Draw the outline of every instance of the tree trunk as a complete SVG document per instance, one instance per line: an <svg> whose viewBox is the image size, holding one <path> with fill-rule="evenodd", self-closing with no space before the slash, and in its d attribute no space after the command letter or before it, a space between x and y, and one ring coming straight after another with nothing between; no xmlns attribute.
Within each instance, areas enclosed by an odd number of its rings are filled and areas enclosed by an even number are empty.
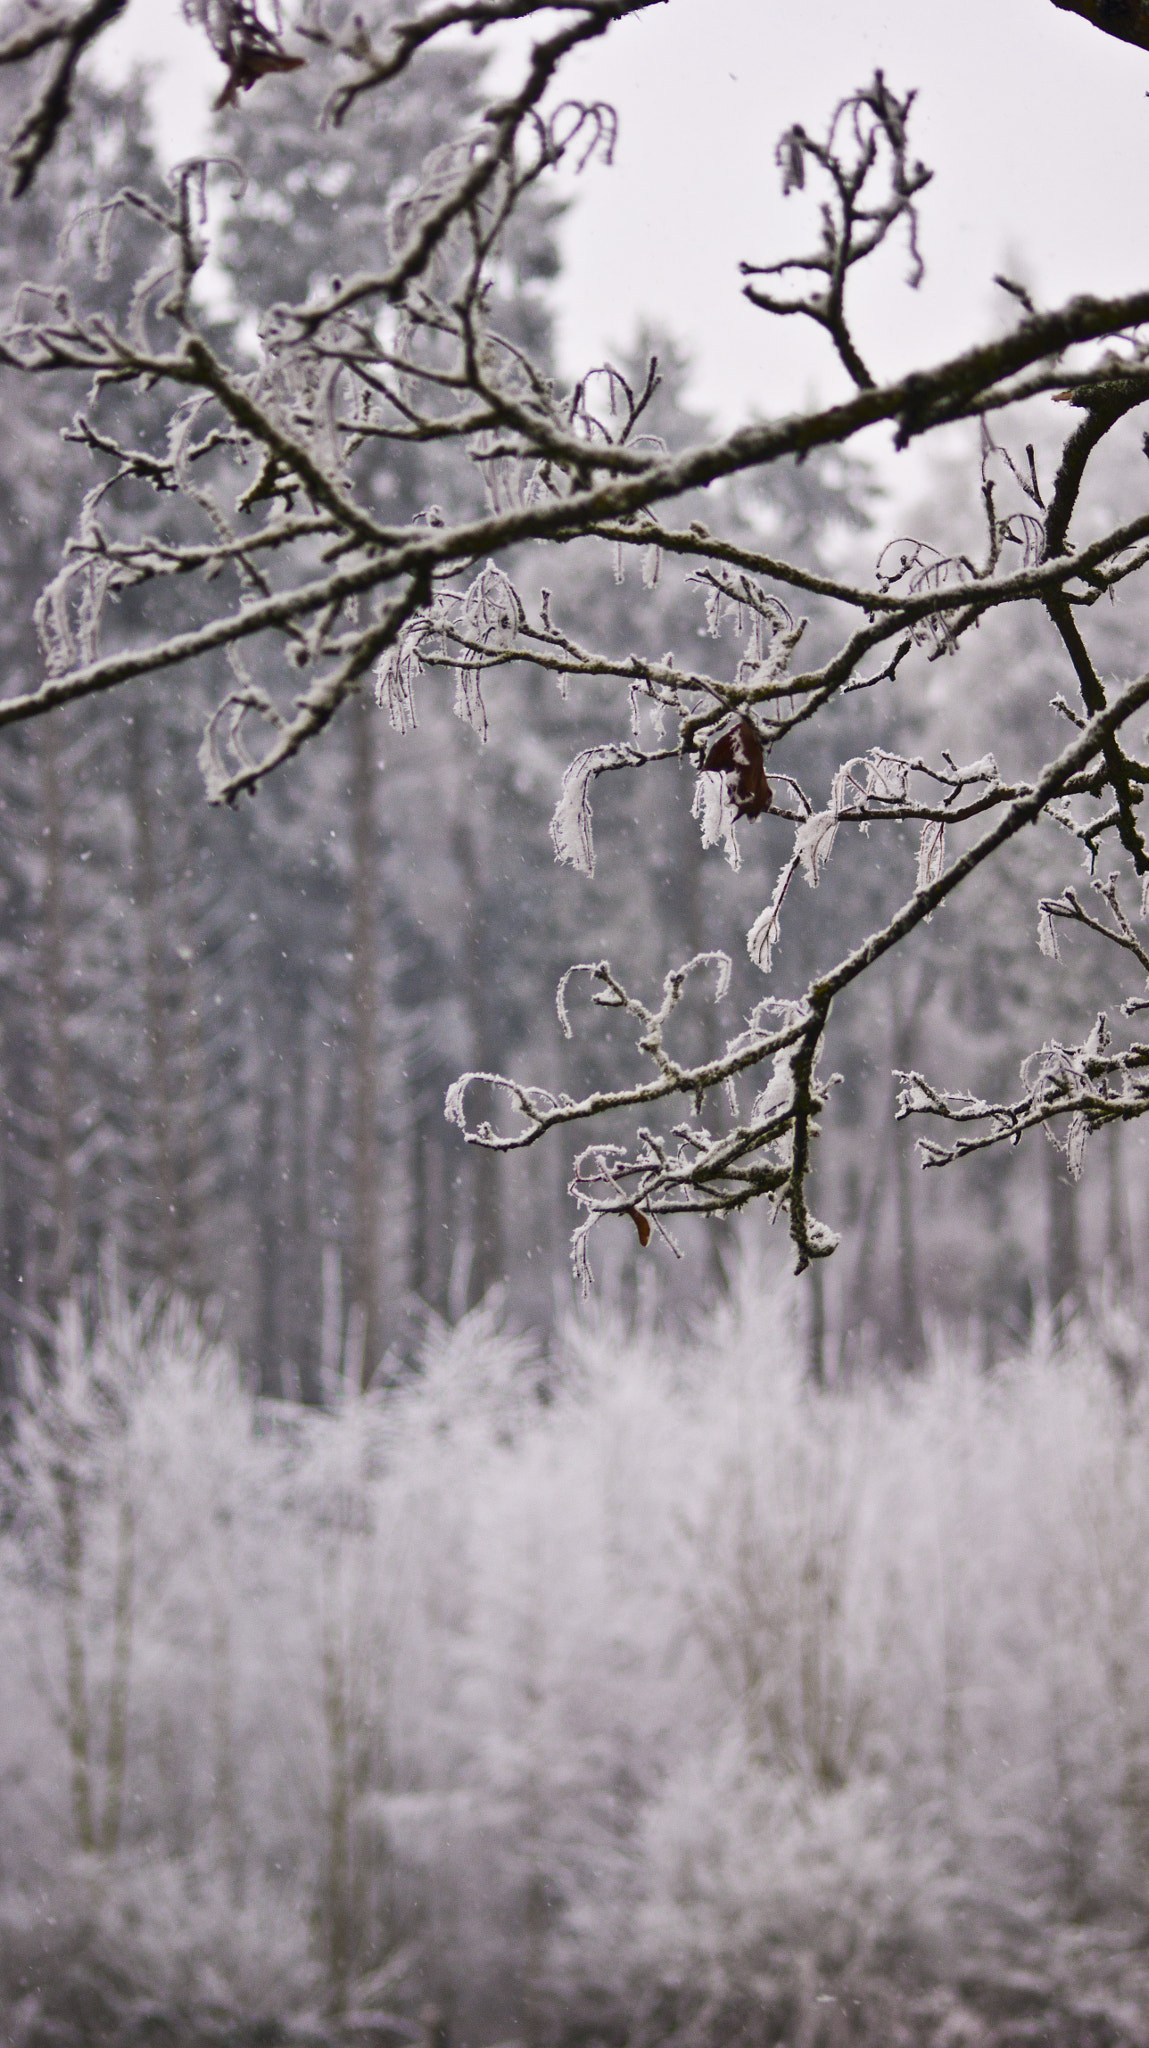
<svg viewBox="0 0 1149 2048"><path fill-rule="evenodd" d="M893 1124L893 1137L895 1177L897 1265L896 1320L893 1338L893 1354L907 1371L918 1370L924 1362L927 1348L920 1296L915 1219L915 1173L919 1173L910 1124L905 1120ZM903 1072L913 1067L920 1018L928 995L924 978L920 978L911 1003L902 1004L895 984L892 1046L894 1070ZM899 1085L894 1083L894 1099Z"/></svg>
<svg viewBox="0 0 1149 2048"><path fill-rule="evenodd" d="M209 1292L212 1186L218 1159L213 1153L208 1107L208 1056L205 1018L209 981L194 917L193 890L195 853L189 816L181 820L176 869L178 881L172 892L178 962L174 992L172 1037L175 1080L179 1088L178 1161L181 1282L201 1299Z"/></svg>
<svg viewBox="0 0 1149 2048"><path fill-rule="evenodd" d="M857 1250L848 1297L850 1312L842 1317L838 1351L839 1378L845 1378L859 1361L861 1346L851 1346L851 1337L862 1338L867 1322L873 1313L873 1281L876 1268L880 1229L888 1184L889 1153L894 1139L887 1120L883 1115L880 1128L873 1133L872 1156L873 1163L868 1186L859 1203L856 1234ZM884 1108L884 1090L880 1098Z"/></svg>
<svg viewBox="0 0 1149 2048"><path fill-rule="evenodd" d="M358 1308L363 1331L361 1372L367 1385L378 1365L383 1349L381 1262L382 1207L380 1181L379 1113L379 1046L378 869L380 850L376 818L377 742L373 714L362 694L348 707L351 738L351 938L352 1140L351 1237L346 1283L350 1308Z"/></svg>
<svg viewBox="0 0 1149 2048"><path fill-rule="evenodd" d="M430 1214L428 1171L429 1140L425 1120L416 1101L412 1106L408 1140L407 1182L408 1192L408 1285L412 1296L426 1304L431 1301Z"/></svg>
<svg viewBox="0 0 1149 2048"><path fill-rule="evenodd" d="M61 724L55 717L45 720L40 732L41 795L45 864L40 920L40 986L45 1039L50 1195L52 1226L45 1305L50 1312L69 1293L75 1272L77 1249L77 1193L72 1162L74 1131L74 1074L68 1032L69 1010L67 991L67 908L65 900L65 817L60 772Z"/></svg>
<svg viewBox="0 0 1149 2048"><path fill-rule="evenodd" d="M125 1474L117 1521L117 1548L113 1603L112 1667L110 1676L104 1798L100 1845L105 1856L111 1856L118 1846L122 1824L128 1738L128 1715L132 1641L135 1531L133 1510Z"/></svg>
<svg viewBox="0 0 1149 2048"><path fill-rule="evenodd" d="M273 1053L268 1054L262 1075L256 1119L252 1198L255 1243L256 1287L254 1344L260 1396L278 1399L283 1393L281 1366L281 1338L283 1269L278 1194L278 1079Z"/></svg>
<svg viewBox="0 0 1149 2048"><path fill-rule="evenodd" d="M56 1478L62 1528L63 1606L66 1688L66 1725L71 1768L71 1805L77 1843L82 1852L91 1854L96 1848L95 1815L91 1776L91 1743L83 1618L83 1579L84 1545L79 1493L73 1474L61 1470Z"/></svg>
<svg viewBox="0 0 1149 2048"><path fill-rule="evenodd" d="M679 822L673 849L673 902L676 914L677 934L672 923L672 937L681 934L681 954L664 958L666 967L682 964L707 949L706 905L704 901L705 857L697 823L684 804L677 807ZM721 1012L711 999L712 988L699 979L692 993L693 1029L683 1049L701 1065L717 1056L722 1046ZM707 1286L716 1298L728 1296L730 1285L727 1257L731 1243L731 1223L725 1218L713 1220L705 1229L703 1253Z"/></svg>
<svg viewBox="0 0 1149 2048"><path fill-rule="evenodd" d="M290 1099L289 1229L291 1252L288 1344L292 1351L300 1397L311 1404L320 1400L317 1346L319 1322L319 1282L320 1233L313 1195L309 1101L310 1064L308 1054L306 1010L302 1008L292 1021L293 1036L291 1052Z"/></svg>
<svg viewBox="0 0 1149 2048"><path fill-rule="evenodd" d="M1049 1308L1055 1327L1062 1327L1079 1304L1081 1297L1078 1189L1068 1170L1064 1154L1048 1142L1045 1146L1047 1190L1047 1296Z"/></svg>
<svg viewBox="0 0 1149 2048"><path fill-rule="evenodd" d="M1125 1125L1120 1121L1110 1124L1106 1134L1107 1207L1106 1260L1110 1283L1120 1296L1127 1297L1133 1285L1132 1234L1130 1226L1125 1151Z"/></svg>
<svg viewBox="0 0 1149 2048"><path fill-rule="evenodd" d="M180 1179L177 1167L176 1119L170 1013L165 971L164 923L152 796L147 712L140 706L129 725L128 784L134 831L134 890L141 931L145 1039L148 1077L146 1120L150 1130L151 1180L146 1210L152 1224L145 1249L145 1265L171 1290L181 1276L179 1198Z"/></svg>
<svg viewBox="0 0 1149 2048"><path fill-rule="evenodd" d="M915 1200L913 1178L916 1168L910 1133L902 1123L896 1130L894 1140L897 1229L897 1320L894 1344L895 1354L906 1369L917 1370L925 1360L926 1342L920 1295L914 1210Z"/></svg>
<svg viewBox="0 0 1149 2048"><path fill-rule="evenodd" d="M352 1957L353 1936L351 1901L351 1763L346 1661L339 1608L337 1570L328 1567L322 1655L324 1720L326 1729L329 1780L326 1820L327 1845L323 1910L326 1923L329 2001L332 2014L337 2016L345 2010Z"/></svg>
<svg viewBox="0 0 1149 2048"><path fill-rule="evenodd" d="M213 1593L211 1648L213 1759L213 1808L223 1867L228 1871L231 1902L237 1910L243 1903L244 1874L239 1806L240 1790L236 1768L233 1717L233 1662L228 1598L222 1570Z"/></svg>
<svg viewBox="0 0 1149 2048"><path fill-rule="evenodd" d="M463 922L463 992L470 1029L473 1065L479 1070L494 1070L498 1061L488 985L489 963L485 956L481 874L473 833L466 817L457 817L452 829L452 848L461 886ZM472 1152L471 1187L471 1256L465 1296L467 1309L476 1306L495 1283L504 1277L503 1179L499 1154L477 1146ZM497 1103L481 1101L482 1091L474 1090L473 1103L478 1117L496 1114Z"/></svg>
<svg viewBox="0 0 1149 2048"><path fill-rule="evenodd" d="M826 1383L826 1319L824 1261L814 1260L808 1269L807 1294L806 1361L808 1378L815 1387L823 1389Z"/></svg>

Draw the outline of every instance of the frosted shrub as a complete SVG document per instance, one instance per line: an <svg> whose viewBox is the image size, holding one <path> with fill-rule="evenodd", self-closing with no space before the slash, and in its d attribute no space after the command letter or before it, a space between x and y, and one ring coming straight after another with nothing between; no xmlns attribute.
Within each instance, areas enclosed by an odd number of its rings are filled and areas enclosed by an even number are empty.
<svg viewBox="0 0 1149 2048"><path fill-rule="evenodd" d="M375 1398L344 1394L326 1414L251 1400L230 1361L178 1313L112 1311L94 1336L68 1318L50 1368L29 1368L6 1450L0 1609L4 1710L0 1718L0 1998L13 2041L122 2042L158 2028L176 2040L383 2035L401 2041L838 2041L1141 2043L1148 1990L1142 1941L1149 1914L1149 1484L1145 1394L1122 1392L1090 1357L1024 1360L990 1380L951 1357L913 1385L813 1395L790 1357L785 1302L752 1298L695 1348L585 1323L547 1364L485 1312L429 1335L423 1370Z"/></svg>

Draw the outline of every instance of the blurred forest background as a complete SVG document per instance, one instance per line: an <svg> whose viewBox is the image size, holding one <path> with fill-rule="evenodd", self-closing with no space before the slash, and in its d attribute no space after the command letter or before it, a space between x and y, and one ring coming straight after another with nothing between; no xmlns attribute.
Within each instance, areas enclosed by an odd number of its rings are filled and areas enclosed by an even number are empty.
<svg viewBox="0 0 1149 2048"><path fill-rule="evenodd" d="M789 843L769 817L743 828L740 873L701 846L689 780L675 767L596 795L597 880L555 866L546 828L570 754L619 730L616 703L513 668L491 686L485 747L428 685L411 736L357 702L321 743L233 813L206 807L194 756L222 676L184 671L5 733L0 744L0 1379L6 1409L0 1524L0 2028L13 2047L353 2040L443 2048L1024 2043L1110 2048L1149 2040L1148 1477L1140 1334L1149 1191L1137 1127L1112 1126L1075 1185L1045 1138L928 1176L893 1114L894 1067L1008 1095L1022 1056L1051 1032L1077 1036L1107 997L1107 961L1068 940L1060 963L1038 953L1035 900L1078 878L1079 848L1050 834L1024 842L841 1008L816 1200L845 1243L823 1274L784 1284L767 1218L683 1233L683 1262L599 1232L597 1301L571 1322L569 1157L560 1141L511 1160L466 1149L442 1107L460 1068L497 1068L574 1091L617 1069L607 1019L584 1012L561 1040L553 990L571 961L611 955L639 988L723 934L742 1012L764 991L743 944ZM322 65L266 82L235 146L250 180L218 251L238 346L262 304L361 265L388 199L478 95L470 54L444 52L347 130L318 129ZM65 434L83 390L7 377L0 461L0 644L11 689L39 673L33 612L90 476ZM968 758L1054 730L1059 661L1038 608L984 625L958 661L915 659L888 698L888 743L924 753L935 727ZM0 288L10 301L76 212L123 182L154 183L142 95L89 95L30 198L6 210ZM874 475L837 455L729 489L729 518L793 558L874 567L893 516ZM701 596L682 581L617 582L610 552L582 543L565 555L555 614L587 639L683 651L706 626ZM888 835L792 898L775 975L782 993L903 894L914 851ZM501 279L503 322L545 352L561 222L538 201L520 213ZM957 438L910 524L949 552L975 527L983 449ZM378 472L378 500L398 517L481 496L477 476L429 448ZM673 446L701 434L673 336L635 335L632 365L657 352L663 379L648 423ZM849 697L790 765L818 789L853 748ZM1134 673L1144 624L1128 597L1103 622L1103 663ZM1111 458L1107 519L1144 484L1141 451ZM92 260L82 227L62 244L58 274ZM719 1022L702 1001L685 1018L700 1053ZM136 266L122 245L106 290L126 295ZM140 450L157 426L138 395Z"/></svg>
<svg viewBox="0 0 1149 2048"><path fill-rule="evenodd" d="M462 1067L495 1068L580 1092L619 1057L598 1014L578 1018L572 1046L559 1038L553 990L572 960L613 956L640 989L718 935L736 966L721 1020L699 995L688 1025L699 1048L763 992L743 942L786 854L786 827L767 818L743 829L741 873L701 847L690 778L670 763L641 791L599 784L595 882L554 865L546 826L571 753L620 729L617 703L524 669L501 672L485 747L450 714L450 680L422 692L419 731L402 737L365 701L253 802L221 815L204 805L195 749L222 679L208 664L5 734L0 753L0 1237L0 1368L9 1387L21 1338L41 1339L63 1302L113 1255L127 1288L179 1289L234 1343L263 1394L315 1401L349 1356L358 1382L405 1360L429 1311L453 1321L501 1284L523 1321L544 1332L568 1303L569 1151L561 1138L510 1160L468 1150L442 1115L445 1087ZM1025 1337L1036 1311L1064 1313L1101 1294L1128 1295L1148 1228L1137 1127L1112 1126L1076 1188L1044 1138L943 1174L919 1175L911 1129L892 1123L892 1068L914 1067L992 1096L1012 1093L1022 1053L1081 1022L1105 996L1106 964L1069 941L1062 965L1037 954L1035 899L1078 877L1076 854L1050 831L1024 845L839 1009L830 1057L844 1078L825 1120L817 1204L846 1244L810 1285L811 1366L829 1380L868 1359L920 1363L930 1322L977 1327L987 1359ZM304 297L311 282L364 264L386 203L477 94L476 62L463 51L437 55L402 99L342 130L316 127L327 84L321 62L261 86L259 119L218 135L242 157L249 185L221 235L217 279L241 347L257 305ZM33 608L90 479L87 455L62 440L83 388L9 377L0 475L4 661L11 689L40 673ZM1036 605L984 626L959 661L919 659L889 697L884 743L927 752L935 722L973 758L992 744L1008 776L1010 735L1057 734L1049 701L1063 682L1045 616ZM792 558L874 567L894 514L866 468L837 454L724 488L728 518ZM141 96L91 99L34 194L6 211L2 287L10 299L94 192L155 182ZM702 598L677 572L651 589L616 581L611 550L584 542L564 555L555 615L594 643L682 650L705 628ZM885 836L812 895L794 888L775 979L783 993L898 901L911 854ZM596 1240L608 1300L633 1305L642 1284L681 1306L720 1295L736 1248L726 1224L685 1233L682 1268L621 1233ZM518 217L504 267L501 321L545 356L560 222L538 199ZM431 445L379 467L377 497L396 518L482 497L476 471ZM980 481L973 441L933 475L914 531L950 552L972 528ZM701 434L672 336L636 335L631 368L657 353L663 380L648 425L674 447ZM848 698L789 764L815 790L854 749ZM1100 659L1136 667L1136 599L1109 610ZM1141 450L1109 463L1114 506L1138 486ZM106 289L125 297L136 266L124 228ZM58 274L93 260L83 227L64 244ZM139 446L158 429L139 396ZM172 579L170 629L182 624L181 591ZM132 635L131 598L120 603L119 633ZM528 549L511 566L530 589Z"/></svg>
<svg viewBox="0 0 1149 2048"><path fill-rule="evenodd" d="M188 1313L133 1314L109 1300L95 1341L67 1315L49 1371L29 1374L8 1450L7 1537L0 1551L0 2037L15 2048L352 2048L731 2048L890 2048L1141 2048L1149 2006L1148 1405L1101 1361L1041 1349L988 1375L969 1357L941 1355L927 1374L818 1394L804 1370L789 1303L748 1268L693 1345L585 1318L550 1361L482 1309L434 1332L402 1384L364 1398L348 1387L324 1410L252 1397L227 1350L206 1344Z"/></svg>

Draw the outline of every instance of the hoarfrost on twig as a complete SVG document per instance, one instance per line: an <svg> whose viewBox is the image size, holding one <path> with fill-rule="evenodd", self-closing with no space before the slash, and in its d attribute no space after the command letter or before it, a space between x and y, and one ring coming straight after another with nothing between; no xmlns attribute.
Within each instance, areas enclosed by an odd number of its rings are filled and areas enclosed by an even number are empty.
<svg viewBox="0 0 1149 2048"><path fill-rule="evenodd" d="M607 770L634 765L637 758L633 749L615 744L594 746L577 755L564 773L561 795L551 821L550 832L557 860L573 867L588 877L593 877L595 868L590 791L597 776Z"/></svg>
<svg viewBox="0 0 1149 2048"><path fill-rule="evenodd" d="M799 856L795 855L786 863L780 874L770 901L751 927L747 935L747 947L751 960L765 975L771 971L774 948L780 936L780 914L783 901L799 864Z"/></svg>

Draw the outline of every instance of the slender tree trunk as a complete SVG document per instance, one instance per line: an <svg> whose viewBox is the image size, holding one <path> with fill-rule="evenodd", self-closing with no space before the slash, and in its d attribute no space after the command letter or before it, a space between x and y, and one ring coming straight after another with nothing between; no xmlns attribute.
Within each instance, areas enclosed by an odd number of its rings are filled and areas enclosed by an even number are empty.
<svg viewBox="0 0 1149 2048"><path fill-rule="evenodd" d="M505 1276L505 1262L502 1204L503 1195L501 1163L498 1154L478 1148L473 1168L472 1191L472 1227L474 1250L467 1286L467 1306L472 1307L482 1301L489 1289Z"/></svg>
<svg viewBox="0 0 1149 2048"><path fill-rule="evenodd" d="M917 1370L925 1360L926 1343L920 1296L914 1208L915 1199L914 1178L916 1163L912 1151L912 1135L900 1124L894 1138L897 1231L897 1325L895 1335L895 1350L900 1362L909 1370Z"/></svg>
<svg viewBox="0 0 1149 2048"><path fill-rule="evenodd" d="M1122 1122L1113 1122L1106 1132L1107 1198L1106 1258L1111 1283L1122 1297L1128 1297L1133 1285L1132 1236L1130 1224L1126 1172L1125 1127Z"/></svg>
<svg viewBox="0 0 1149 2048"><path fill-rule="evenodd" d="M40 986L45 1039L49 1140L49 1183L53 1224L46 1304L49 1311L69 1293L75 1272L77 1249L77 1193L72 1162L74 1130L74 1083L72 1054L68 1034L69 1008L67 989L67 911L65 899L65 818L60 769L61 728L56 718L45 719L40 732L41 795L45 858L45 869L40 921Z"/></svg>
<svg viewBox="0 0 1149 2048"><path fill-rule="evenodd" d="M212 1686L212 1715L214 1748L213 1803L223 1863L228 1873L232 1903L238 1909L243 1899L243 1870L238 1813L239 1788L236 1774L232 1704L233 1677L230 1622L226 1592L217 1584L212 1615L211 1654Z"/></svg>
<svg viewBox="0 0 1149 2048"><path fill-rule="evenodd" d="M442 1081L438 1080L431 1104L422 1106L417 1117L412 1163L412 1226L416 1229L421 1284L412 1290L440 1315L448 1315L452 1259L454 1199L452 1136L442 1117Z"/></svg>
<svg viewBox="0 0 1149 2048"><path fill-rule="evenodd" d="M320 1359L319 1364L320 1385L323 1404L330 1408L337 1404L340 1392L341 1363L343 1355L343 1303L342 1258L339 1245L328 1240L322 1246L321 1267Z"/></svg>
<svg viewBox="0 0 1149 2048"><path fill-rule="evenodd" d="M488 984L491 963L485 958L481 871L473 833L466 817L457 816L452 831L452 848L461 886L463 913L463 992L470 1026L473 1062L478 1070L494 1070L497 1058ZM472 1152L471 1258L466 1293L466 1307L477 1306L492 1285L504 1277L505 1265L502 1176L500 1155L477 1146ZM486 1105L480 1106L477 1090L475 1100L480 1115L489 1113Z"/></svg>
<svg viewBox="0 0 1149 2048"><path fill-rule="evenodd" d="M207 1058L205 1007L208 979L195 932L191 887L194 877L194 858L190 820L183 819L178 867L179 883L174 892L178 939L179 972L173 1029L176 1070L181 1093L179 1194L180 1260L183 1279L199 1299L209 1292L209 1234L213 1159L207 1105Z"/></svg>
<svg viewBox="0 0 1149 2048"><path fill-rule="evenodd" d="M704 855L697 823L682 804L678 808L680 823L674 854L674 896L682 947L681 959L666 959L666 967L681 964L707 949L707 933L703 892L705 876ZM731 1225L726 1219L716 1219L705 1228L703 1255L708 1286L718 1298L729 1294L730 1280L727 1259L730 1242ZM695 1011L694 1044L689 1048L701 1064L715 1057L720 1050L722 1037L719 1011L700 981L693 992Z"/></svg>
<svg viewBox="0 0 1149 2048"><path fill-rule="evenodd" d="M135 838L135 896L142 934L144 1014L148 1072L147 1120L151 1136L152 1185L148 1207L154 1220L154 1241L146 1247L146 1265L171 1289L180 1280L180 1177L178 1172L171 1021L167 992L161 876L156 842L147 711L141 706L136 710L129 728L129 791Z"/></svg>
<svg viewBox="0 0 1149 2048"><path fill-rule="evenodd" d="M63 1600L67 1733L70 1758L72 1811L77 1844L84 1853L93 1853L96 1847L95 1816L91 1777L91 1742L83 1619L83 1528L76 1484L71 1472L61 1472L56 1479L62 1526Z"/></svg>
<svg viewBox="0 0 1149 2048"><path fill-rule="evenodd" d="M1047 1300L1055 1326L1062 1325L1079 1304L1081 1291L1078 1198L1078 1187L1068 1170L1064 1154L1048 1142L1045 1147L1047 1200Z"/></svg>
<svg viewBox="0 0 1149 2048"><path fill-rule="evenodd" d="M432 1243L433 1225L431 1209L430 1158L431 1145L426 1116L416 1096L412 1103L408 1145L408 1281L410 1292L419 1300L434 1306Z"/></svg>
<svg viewBox="0 0 1149 2048"><path fill-rule="evenodd" d="M281 1291L283 1278L277 1178L278 1170L278 1070L271 1050L264 1064L256 1116L252 1204L256 1236L255 1352L259 1392L264 1398L279 1398L283 1393L281 1369Z"/></svg>
<svg viewBox="0 0 1149 2048"><path fill-rule="evenodd" d="M806 1364L808 1377L815 1387L822 1389L826 1383L826 1318L824 1260L814 1260L808 1269L807 1290Z"/></svg>
<svg viewBox="0 0 1149 2048"><path fill-rule="evenodd" d="M317 1218L320 1232L319 1263L320 1304L319 1309L318 1364L321 1402L326 1406L336 1405L340 1394L340 1368L343 1350L345 1303L344 1269L346 1235L344 1205L346 1186L340 1139L346 1126L343 1048L336 1023L325 1030L323 1018L315 1057L319 1069L313 1153Z"/></svg>
<svg viewBox="0 0 1149 2048"><path fill-rule="evenodd" d="M35 1081L23 1034L13 1029L4 1031L3 1107L2 1120L3 1171L0 1198L0 1283L6 1298L0 1316L3 1367L0 1378L4 1396L14 1396L18 1386L18 1358L27 1333L26 1313L35 1313L36 1279L34 1204L25 1149L17 1137L18 1121L26 1119L35 1094Z"/></svg>
<svg viewBox="0 0 1149 2048"><path fill-rule="evenodd" d="M101 1847L105 1856L112 1856L120 1840L127 1759L129 1690L131 1664L134 1574L134 1517L126 1476L118 1513L116 1569L113 1596L113 1637L108 1709L108 1723Z"/></svg>
<svg viewBox="0 0 1149 2048"><path fill-rule="evenodd" d="M351 951L352 1117L352 1206L350 1251L346 1281L350 1305L360 1309L363 1325L362 1372L367 1383L379 1364L383 1346L381 1264L382 1203L379 1134L379 901L378 872L380 849L376 815L376 726L367 700L359 695L348 708L351 737Z"/></svg>
<svg viewBox="0 0 1149 2048"><path fill-rule="evenodd" d="M328 1569L328 1602L323 1650L324 1714L327 1737L329 1774L325 1918L327 1923L329 1992L332 2013L339 2014L345 2009L352 1951L351 1900L351 1769L347 1677L338 1610L336 1572Z"/></svg>
<svg viewBox="0 0 1149 2048"><path fill-rule="evenodd" d="M314 1204L310 1142L310 1071L307 1035L307 1012L302 1007L293 1021L290 1088L290 1154L289 1187L291 1258L291 1309L289 1343L293 1351L302 1397L311 1403L319 1400L317 1344L319 1309L318 1273L320 1250L320 1233Z"/></svg>
<svg viewBox="0 0 1149 2048"><path fill-rule="evenodd" d="M926 1342L919 1281L915 1215L915 1178L920 1179L912 1132L907 1121L893 1123L897 1245L897 1312L893 1347L899 1363L908 1371L919 1370L926 1357ZM928 993L924 979L920 979L912 1001L903 1007L895 985L892 1045L894 1070L903 1072L913 1067L919 1023Z"/></svg>
<svg viewBox="0 0 1149 2048"><path fill-rule="evenodd" d="M849 1292L849 1316L843 1316L839 1342L839 1376L845 1376L851 1364L850 1339L853 1333L861 1333L873 1312L873 1283L877 1261L880 1228L889 1179L889 1159L894 1137L884 1115L879 1129L873 1133L872 1153L873 1164L868 1186L860 1204L857 1235L857 1250ZM884 1109L887 1100L883 1091L880 1099Z"/></svg>
<svg viewBox="0 0 1149 2048"><path fill-rule="evenodd" d="M23 1230L16 1223L18 1208L13 1185L13 1149L9 1121L14 1093L3 1038L3 1025L0 1017L0 1412L18 1397L18 1377L15 1366L18 1325L11 1318L12 1308L18 1307L23 1275L22 1253Z"/></svg>

